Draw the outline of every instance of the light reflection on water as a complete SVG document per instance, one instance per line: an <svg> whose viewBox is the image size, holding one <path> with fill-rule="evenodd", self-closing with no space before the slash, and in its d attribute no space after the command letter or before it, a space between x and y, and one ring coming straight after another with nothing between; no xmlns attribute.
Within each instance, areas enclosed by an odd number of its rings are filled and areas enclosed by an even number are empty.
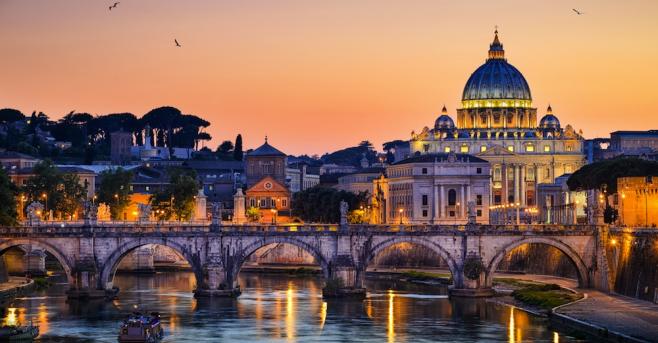
<svg viewBox="0 0 658 343"><path fill-rule="evenodd" d="M5 310L3 323L25 323L31 320L40 326L42 342L115 342L119 324L126 314L136 308L142 311L160 311L166 334L165 342L245 342L256 341L279 342L433 342L439 341L462 342L504 342L517 343L522 341L575 342L549 326L546 321L529 315L525 312L479 299L447 299L445 288L439 288L386 281L369 281L366 286L370 291L366 300L323 300L321 296L322 280L315 277L290 277L283 275L260 275L242 273L240 277L243 293L238 299L193 299L192 292L195 283L193 273L169 272L152 275L117 275L114 282L121 290L119 298L111 302L67 303L61 287L52 288L46 293L15 300L11 308Z"/></svg>

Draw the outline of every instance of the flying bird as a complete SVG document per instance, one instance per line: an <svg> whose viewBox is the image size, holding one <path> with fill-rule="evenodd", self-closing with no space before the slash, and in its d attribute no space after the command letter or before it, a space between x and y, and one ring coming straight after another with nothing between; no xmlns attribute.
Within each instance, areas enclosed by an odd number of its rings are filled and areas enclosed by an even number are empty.
<svg viewBox="0 0 658 343"><path fill-rule="evenodd" d="M112 9L117 7L117 5L121 2L115 2L113 5L109 6L109 10L111 11Z"/></svg>
<svg viewBox="0 0 658 343"><path fill-rule="evenodd" d="M581 15L585 13L584 12L580 12L580 11L576 9L572 9L577 15Z"/></svg>
<svg viewBox="0 0 658 343"><path fill-rule="evenodd" d="M175 44L177 47L181 47L181 46L177 40L178 39L174 39L175 43Z"/></svg>

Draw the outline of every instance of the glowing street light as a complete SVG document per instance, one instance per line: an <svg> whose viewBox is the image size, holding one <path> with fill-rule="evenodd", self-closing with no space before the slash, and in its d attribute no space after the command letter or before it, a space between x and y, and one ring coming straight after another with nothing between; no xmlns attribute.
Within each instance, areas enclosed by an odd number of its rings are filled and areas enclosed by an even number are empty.
<svg viewBox="0 0 658 343"><path fill-rule="evenodd" d="M400 224L401 226L403 223L403 218L402 220L404 210L405 209L401 208L397 211L399 212Z"/></svg>

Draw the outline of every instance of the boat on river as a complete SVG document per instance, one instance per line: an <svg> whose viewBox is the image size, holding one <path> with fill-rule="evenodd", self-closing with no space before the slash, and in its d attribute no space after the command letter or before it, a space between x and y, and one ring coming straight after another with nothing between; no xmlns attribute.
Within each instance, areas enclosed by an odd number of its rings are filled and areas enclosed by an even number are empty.
<svg viewBox="0 0 658 343"><path fill-rule="evenodd" d="M32 342L39 334L39 327L34 325L31 323L28 325L5 325L0 328L0 342Z"/></svg>
<svg viewBox="0 0 658 343"><path fill-rule="evenodd" d="M156 343L161 341L164 336L164 331L160 323L160 316L158 312L153 312L149 315L144 315L138 312L134 312L122 323L117 340L121 343Z"/></svg>

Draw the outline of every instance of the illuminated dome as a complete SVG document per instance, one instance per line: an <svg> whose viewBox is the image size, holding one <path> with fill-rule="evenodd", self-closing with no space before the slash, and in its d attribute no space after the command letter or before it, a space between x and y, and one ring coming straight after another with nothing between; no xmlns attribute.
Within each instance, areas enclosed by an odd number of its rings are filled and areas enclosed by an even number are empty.
<svg viewBox="0 0 658 343"><path fill-rule="evenodd" d="M554 115L553 115L551 106L549 105L547 109L547 114L543 117L542 117L538 126L542 129L559 129L560 127L560 123L558 118Z"/></svg>
<svg viewBox="0 0 658 343"><path fill-rule="evenodd" d="M449 116L447 114L447 110L445 106L444 106L442 110L442 114L436 119L434 128L436 129L434 130L449 129L454 129L455 125L453 119Z"/></svg>
<svg viewBox="0 0 658 343"><path fill-rule="evenodd" d="M497 31L495 31L495 37L493 42L490 46L487 61L472 74L465 85L462 98L462 104L464 108L485 107L530 107L532 98L529 86L521 72L509 63L504 57L504 50L502 45L499 40Z"/></svg>

